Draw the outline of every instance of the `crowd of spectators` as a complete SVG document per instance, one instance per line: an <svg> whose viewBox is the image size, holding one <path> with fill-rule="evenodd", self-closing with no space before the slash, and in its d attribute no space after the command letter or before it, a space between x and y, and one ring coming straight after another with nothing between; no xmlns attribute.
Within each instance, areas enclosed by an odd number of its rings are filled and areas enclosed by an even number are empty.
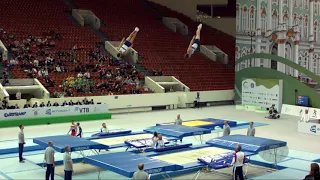
<svg viewBox="0 0 320 180"><path fill-rule="evenodd" d="M101 93L101 95L110 95L114 93L127 94L137 94L142 93L140 89L141 85L138 71L129 63L116 60L102 52L98 46L90 51L86 50L81 46L74 45L69 51L59 49L59 51L55 51L56 42L61 41L62 37L58 32L51 31L44 36L38 36L30 35L25 38L17 38L12 34L0 29L0 38L9 50L13 53L13 57L10 59L5 61L5 63L9 69L18 66L31 78L39 78L46 88L54 87L57 83L60 84L61 89L53 94L53 97L74 96L74 94L85 93ZM53 74L63 72L76 72L78 75L72 75L65 79L56 81ZM84 51L87 55L86 60L84 61L79 60L76 54L77 50ZM162 75L162 71L157 71L156 75ZM73 66L69 66L71 62Z"/></svg>
<svg viewBox="0 0 320 180"><path fill-rule="evenodd" d="M78 65L75 68L75 72L78 73L76 77L69 77L64 80L61 85L64 93L68 96L73 96L73 92L80 93L93 93L98 92L102 95L113 95L113 92L124 94L139 94L141 93L140 89L141 85L139 76L138 72L135 67L128 63L115 60L112 57L106 56L99 51L99 49L94 50L96 51L91 51L88 55L91 62L96 62L96 64ZM95 73L95 77L92 77L91 72ZM96 82L92 80L93 78L97 80Z"/></svg>
<svg viewBox="0 0 320 180"><path fill-rule="evenodd" d="M89 100L86 98L85 97L82 101L78 100L77 102L73 102L71 99L69 102L65 101L61 104L60 104L56 102L52 103L49 100L47 103L41 102L39 105L36 101L35 103L31 105L30 104L26 104L22 107L25 108L37 108L52 107L65 106L82 105L91 105L95 104L93 99ZM17 103L13 106L8 106L8 101L5 99L4 98L2 102L1 100L1 109L20 109L20 108Z"/></svg>

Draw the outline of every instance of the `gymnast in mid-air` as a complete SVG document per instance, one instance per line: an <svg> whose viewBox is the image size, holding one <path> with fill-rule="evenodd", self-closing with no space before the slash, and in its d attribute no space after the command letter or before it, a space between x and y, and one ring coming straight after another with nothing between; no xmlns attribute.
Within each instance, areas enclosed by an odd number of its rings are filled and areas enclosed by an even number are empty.
<svg viewBox="0 0 320 180"><path fill-rule="evenodd" d="M188 47L187 52L184 56L186 59L189 59L195 51L199 48L200 48L200 32L202 28L202 24L199 24L196 32L196 33L195 37L194 35Z"/></svg>
<svg viewBox="0 0 320 180"><path fill-rule="evenodd" d="M117 47L118 52L117 56L118 58L122 58L128 51L132 46L135 38L139 30L139 29L137 26L134 31L125 39L126 38L123 38L118 48Z"/></svg>

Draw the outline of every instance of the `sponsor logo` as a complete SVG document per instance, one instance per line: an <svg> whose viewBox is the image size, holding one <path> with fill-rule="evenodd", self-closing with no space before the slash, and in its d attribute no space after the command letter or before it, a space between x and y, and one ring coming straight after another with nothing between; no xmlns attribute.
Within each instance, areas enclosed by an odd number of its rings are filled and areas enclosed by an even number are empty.
<svg viewBox="0 0 320 180"><path fill-rule="evenodd" d="M52 115L54 113L63 113L71 111L68 109L47 109L46 112L47 115Z"/></svg>
<svg viewBox="0 0 320 180"><path fill-rule="evenodd" d="M73 148L73 151L79 151L91 149L90 148L89 146L81 146L83 147L79 147Z"/></svg>
<svg viewBox="0 0 320 180"><path fill-rule="evenodd" d="M312 125L310 128L310 132L317 133L315 132L320 131L320 126L318 129L316 125Z"/></svg>
<svg viewBox="0 0 320 180"><path fill-rule="evenodd" d="M4 117L8 117L17 116L22 116L26 115L26 112L11 112L7 113L4 113Z"/></svg>
<svg viewBox="0 0 320 180"><path fill-rule="evenodd" d="M246 90L248 88L248 84L247 86L248 82L246 80L243 84L243 86Z"/></svg>
<svg viewBox="0 0 320 180"><path fill-rule="evenodd" d="M146 173L152 174L159 173L163 171L162 168L158 168L154 169L146 170Z"/></svg>
<svg viewBox="0 0 320 180"><path fill-rule="evenodd" d="M38 110L35 110L33 111L35 116L39 115L38 114Z"/></svg>
<svg viewBox="0 0 320 180"><path fill-rule="evenodd" d="M47 109L49 110L46 110L46 114L49 115L51 115L51 109Z"/></svg>
<svg viewBox="0 0 320 180"><path fill-rule="evenodd" d="M82 113L89 113L89 108L79 108L79 112Z"/></svg>

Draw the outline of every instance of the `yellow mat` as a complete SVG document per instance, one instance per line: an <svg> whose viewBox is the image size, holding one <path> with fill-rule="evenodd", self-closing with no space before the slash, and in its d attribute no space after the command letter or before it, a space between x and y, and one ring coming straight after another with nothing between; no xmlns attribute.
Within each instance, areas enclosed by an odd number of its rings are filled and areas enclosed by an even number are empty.
<svg viewBox="0 0 320 180"><path fill-rule="evenodd" d="M214 147L207 147L209 148L204 148L188 151L181 152L164 155L152 157L155 159L161 160L169 163L182 165L185 164L189 163L198 162L197 158L205 156L215 155L216 154L220 154L228 152L230 152L230 150L223 149Z"/></svg>
<svg viewBox="0 0 320 180"><path fill-rule="evenodd" d="M211 122L204 121L198 120L194 120L192 121L183 122L182 125L185 126L199 126L208 125L212 125L215 123Z"/></svg>
<svg viewBox="0 0 320 180"><path fill-rule="evenodd" d="M124 143L124 141L128 140L132 140L148 138L152 138L152 135L150 134L136 134L138 135L125 136L110 138L100 139L92 140L92 141L102 144L110 146L110 145L114 145Z"/></svg>

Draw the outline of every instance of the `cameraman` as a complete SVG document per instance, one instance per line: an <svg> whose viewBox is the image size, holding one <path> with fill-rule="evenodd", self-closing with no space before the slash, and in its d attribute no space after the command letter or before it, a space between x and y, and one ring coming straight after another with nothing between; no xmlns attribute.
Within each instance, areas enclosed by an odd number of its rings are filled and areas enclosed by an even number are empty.
<svg viewBox="0 0 320 180"><path fill-rule="evenodd" d="M275 108L275 104L274 104L269 108L266 109L269 111L269 117L266 117L272 119L276 119L280 118L280 115L279 115L277 110Z"/></svg>

